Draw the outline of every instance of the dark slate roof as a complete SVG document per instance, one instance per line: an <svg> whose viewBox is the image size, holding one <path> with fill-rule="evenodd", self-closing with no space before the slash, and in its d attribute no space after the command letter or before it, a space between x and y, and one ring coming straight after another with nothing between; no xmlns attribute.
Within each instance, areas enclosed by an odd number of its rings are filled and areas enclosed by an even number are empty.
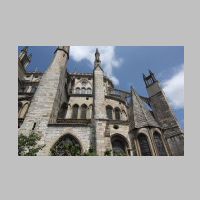
<svg viewBox="0 0 200 200"><path fill-rule="evenodd" d="M136 92L134 89L131 93L132 99L133 104L132 105L130 114L132 115L131 119L133 120L132 128L140 128L148 126L156 127L160 127L158 123L156 121L151 112L151 111L146 108L144 103L143 101Z"/></svg>

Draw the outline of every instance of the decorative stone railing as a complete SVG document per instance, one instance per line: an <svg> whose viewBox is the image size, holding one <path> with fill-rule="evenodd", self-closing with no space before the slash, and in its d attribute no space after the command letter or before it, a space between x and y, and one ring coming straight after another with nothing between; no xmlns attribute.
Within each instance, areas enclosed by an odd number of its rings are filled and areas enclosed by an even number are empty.
<svg viewBox="0 0 200 200"><path fill-rule="evenodd" d="M58 118L55 123L49 123L52 124L56 125L54 124L61 125L82 125L89 126L87 125L91 124L91 119L68 119Z"/></svg>
<svg viewBox="0 0 200 200"><path fill-rule="evenodd" d="M130 96L130 93L128 92L116 89L108 89L106 95L111 97L116 98L123 101L126 101L126 98Z"/></svg>
<svg viewBox="0 0 200 200"><path fill-rule="evenodd" d="M84 93L77 93L76 90L73 89L72 91L72 88L69 92L69 95L74 96L92 96L93 95L92 91L91 93L86 93L88 92Z"/></svg>

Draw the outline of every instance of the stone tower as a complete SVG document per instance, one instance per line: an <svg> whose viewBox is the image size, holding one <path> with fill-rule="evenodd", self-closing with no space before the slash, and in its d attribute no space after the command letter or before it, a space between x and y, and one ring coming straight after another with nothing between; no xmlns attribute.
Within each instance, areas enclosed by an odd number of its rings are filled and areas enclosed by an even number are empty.
<svg viewBox="0 0 200 200"><path fill-rule="evenodd" d="M27 46L22 49L20 54L19 55L19 61L26 71L27 66L30 64L32 56L32 54L28 55L28 47Z"/></svg>
<svg viewBox="0 0 200 200"><path fill-rule="evenodd" d="M28 54L28 47L24 47L21 51L18 58L18 77L19 81L24 80L25 75L26 73L26 69L30 63L32 58L32 54ZM19 85L20 87L20 84Z"/></svg>
<svg viewBox="0 0 200 200"><path fill-rule="evenodd" d="M156 119L159 123L163 131L165 137L171 150L172 155L184 155L184 145L183 141L184 141L183 137L184 137L181 129L171 107L170 106L164 92L161 87L158 80L155 77L154 73L152 73L149 69L149 75L147 76L143 75L143 77L146 87L150 100L151 105L154 115Z"/></svg>
<svg viewBox="0 0 200 200"><path fill-rule="evenodd" d="M69 58L69 46L59 46L56 50L53 60L49 67L43 76L36 92L34 95L27 114L25 119L22 125L19 130L19 133L25 134L29 134L33 130L42 136L41 143L44 143L45 132L47 128L48 123L54 122L56 120L60 104L60 100L62 95L65 88L66 65Z"/></svg>
<svg viewBox="0 0 200 200"><path fill-rule="evenodd" d="M103 155L104 151L105 153L104 135L104 131L106 126L106 122L104 121L106 117L105 105L104 104L105 100L104 83L104 73L102 68L101 67L100 55L98 49L96 49L94 66L93 75L93 79L94 79L93 83L94 97L93 101L94 109L94 126L95 132L96 150L98 155Z"/></svg>

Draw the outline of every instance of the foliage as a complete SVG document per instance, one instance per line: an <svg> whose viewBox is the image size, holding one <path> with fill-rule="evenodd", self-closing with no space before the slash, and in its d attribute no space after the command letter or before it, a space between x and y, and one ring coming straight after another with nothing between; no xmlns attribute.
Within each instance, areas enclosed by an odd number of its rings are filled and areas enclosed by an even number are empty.
<svg viewBox="0 0 200 200"><path fill-rule="evenodd" d="M112 150L107 149L104 153L104 156L111 156L111 154Z"/></svg>
<svg viewBox="0 0 200 200"><path fill-rule="evenodd" d="M90 148L87 152L81 153L81 150L79 145L75 144L67 144L64 142L63 142L59 143L60 144L54 146L51 150L51 155L54 156L97 156L96 151L94 149Z"/></svg>
<svg viewBox="0 0 200 200"><path fill-rule="evenodd" d="M75 144L76 145L72 144L67 144L63 142L61 143L60 144L55 146L55 147L51 149L51 155L54 156L81 156L81 150L79 146Z"/></svg>
<svg viewBox="0 0 200 200"><path fill-rule="evenodd" d="M32 132L28 135L26 135L20 134L18 137L18 155L21 156L36 156L37 154L45 145L37 145L38 141L42 138L36 133Z"/></svg>
<svg viewBox="0 0 200 200"><path fill-rule="evenodd" d="M116 156L127 156L125 152L114 152L113 155Z"/></svg>
<svg viewBox="0 0 200 200"><path fill-rule="evenodd" d="M91 148L88 150L88 152L83 153L82 156L97 156L97 154L95 150Z"/></svg>

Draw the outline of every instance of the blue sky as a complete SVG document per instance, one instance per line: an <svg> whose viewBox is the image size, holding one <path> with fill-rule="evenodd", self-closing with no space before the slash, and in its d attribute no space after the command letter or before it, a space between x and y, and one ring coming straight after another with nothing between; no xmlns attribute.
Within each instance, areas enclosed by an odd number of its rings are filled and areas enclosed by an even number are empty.
<svg viewBox="0 0 200 200"><path fill-rule="evenodd" d="M140 95L147 96L147 94L143 80L142 73L148 74L148 69L155 73L156 77L160 82L163 87L166 94L170 101L182 128L184 127L184 46L109 46L100 46L99 49L101 56L102 65L106 74L113 80L117 88L129 91L131 85L135 88ZM68 65L68 72L92 72L94 59L95 46L77 46L75 47L71 47L70 52L70 59ZM44 72L52 61L53 55L56 48L55 46L30 46L29 51L32 55L32 61L27 70L30 71L38 70ZM23 47L18 47L19 52Z"/></svg>

